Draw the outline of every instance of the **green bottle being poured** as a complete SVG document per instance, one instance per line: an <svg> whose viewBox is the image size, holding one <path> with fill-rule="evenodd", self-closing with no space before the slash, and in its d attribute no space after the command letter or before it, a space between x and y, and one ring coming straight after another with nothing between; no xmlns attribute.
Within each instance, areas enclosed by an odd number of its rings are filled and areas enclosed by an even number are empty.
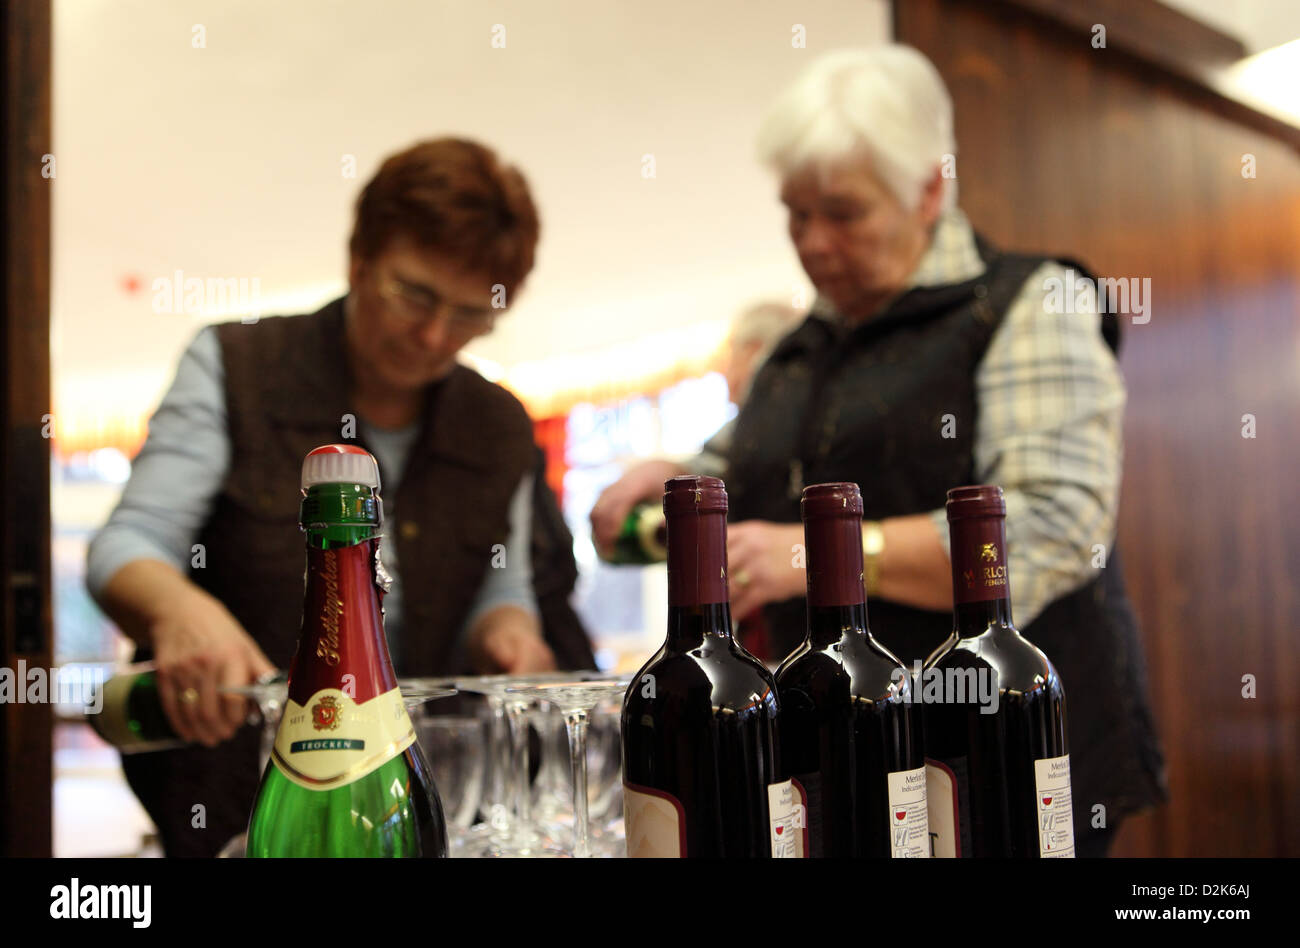
<svg viewBox="0 0 1300 948"><path fill-rule="evenodd" d="M645 565L667 561L667 532L665 516L660 506L647 503L642 503L635 506L626 517L608 555L602 554L602 558L613 565Z"/></svg>
<svg viewBox="0 0 1300 948"><path fill-rule="evenodd" d="M248 857L446 857L447 843L444 816L428 763L421 752L399 689L386 642L380 603L383 589L378 554L382 514L377 463L369 453L352 445L329 445L310 451L303 464L300 522L308 540L305 604L297 651L290 666L287 699L274 746L253 807L247 837Z"/></svg>
<svg viewBox="0 0 1300 948"><path fill-rule="evenodd" d="M123 753L131 753L175 749L187 744L174 731L165 714L158 688L156 673L151 669L144 671L131 671L113 676L98 691L97 699L91 706L100 708L96 713L87 708L86 718L98 735Z"/></svg>

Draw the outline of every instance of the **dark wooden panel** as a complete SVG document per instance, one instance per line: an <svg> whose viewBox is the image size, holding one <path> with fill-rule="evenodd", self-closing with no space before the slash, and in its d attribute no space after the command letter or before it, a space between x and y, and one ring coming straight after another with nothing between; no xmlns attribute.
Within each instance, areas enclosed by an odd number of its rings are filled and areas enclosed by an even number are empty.
<svg viewBox="0 0 1300 948"><path fill-rule="evenodd" d="M1243 44L1156 0L1091 0L1083 5L1074 0L983 0L990 16L1035 19L1037 27L1068 43L1092 42L1097 25L1105 26L1105 47L1095 50L1096 57L1108 57L1113 65L1147 65L1176 84L1200 93L1200 105L1235 122L1263 132L1300 149L1300 129L1256 110L1234 89L1217 82L1220 71L1247 55Z"/></svg>
<svg viewBox="0 0 1300 948"><path fill-rule="evenodd" d="M50 410L49 317L50 191L55 180L42 177L42 156L50 152L50 64L51 12L49 0L24 0L0 6L0 39L4 58L0 110L3 139L4 186L0 219L3 223L4 253L0 273L3 320L0 324L0 506L0 577L3 581L0 639L0 667L51 668L52 654L49 475L51 450L44 418ZM52 850L52 708L50 704L0 703L0 854L11 856L49 856Z"/></svg>
<svg viewBox="0 0 1300 948"><path fill-rule="evenodd" d="M1300 595L1300 514L1295 486L1300 457L1300 160L1288 144L1226 117L1213 98L1148 65L1102 56L1082 36L1032 15L953 0L909 0L895 5L895 35L930 55L950 86L955 101L961 200L976 226L1007 247L1072 253L1107 275L1151 279L1153 316L1147 325L1127 325L1122 362L1129 390L1120 543L1147 650L1153 701L1168 757L1171 802L1129 822L1120 833L1117 855L1300 855ZM1256 676L1257 698L1242 698L1243 675ZM1257 438L1241 437L1245 414L1256 416ZM1257 177L1242 177L1243 155L1254 155Z"/></svg>
<svg viewBox="0 0 1300 948"><path fill-rule="evenodd" d="M1229 65L1247 54L1243 44L1157 0L1094 0L1082 5L1075 0L994 0L999 3L1036 14L1067 29L1091 35L1098 24L1105 26L1107 48L1120 47L1179 74L1199 78L1209 71Z"/></svg>

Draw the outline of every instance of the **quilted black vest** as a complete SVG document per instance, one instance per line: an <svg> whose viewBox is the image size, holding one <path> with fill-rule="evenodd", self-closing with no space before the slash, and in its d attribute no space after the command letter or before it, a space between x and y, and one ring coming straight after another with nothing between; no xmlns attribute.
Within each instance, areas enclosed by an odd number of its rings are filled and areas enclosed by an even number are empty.
<svg viewBox="0 0 1300 948"><path fill-rule="evenodd" d="M875 520L942 509L949 488L975 482L973 453L977 415L975 372L1009 306L1032 273L1049 258L1001 253L976 239L987 272L963 283L911 289L867 322L849 329L812 316L781 342L759 372L737 423L726 478L732 521L799 522L801 487L821 482L852 481L861 486L865 518ZM1075 785L1076 831L1083 840L1095 802L1104 804L1112 818L1163 797L1163 764L1146 700L1142 654L1117 555L1113 551L1099 577L1051 604L1022 632L1049 655L1060 673L1067 693L1069 738ZM950 634L952 615L874 599L867 605L872 633L912 669ZM777 655L789 654L807 631L803 598L764 608L769 638ZM1113 351L1118 349L1118 320L1105 316L1102 331ZM1061 261L1079 271L1088 274L1076 261Z"/></svg>

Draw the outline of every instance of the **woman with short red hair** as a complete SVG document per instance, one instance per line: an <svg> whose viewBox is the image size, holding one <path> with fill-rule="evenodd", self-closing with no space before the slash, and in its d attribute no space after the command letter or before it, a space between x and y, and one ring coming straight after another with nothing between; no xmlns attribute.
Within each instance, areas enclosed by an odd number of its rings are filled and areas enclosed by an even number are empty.
<svg viewBox="0 0 1300 948"><path fill-rule="evenodd" d="M540 224L525 179L486 147L465 139L443 138L417 144L388 158L360 194L350 243L349 292L313 314L224 323L201 331L183 356L174 382L153 418L122 500L88 551L88 586L100 605L138 645L136 658L156 662L162 704L175 731L196 746L126 759L127 777L159 827L167 855L211 855L245 827L258 781L258 730L244 725L245 702L218 693L222 686L243 685L291 659L299 626L302 590L301 536L296 526L301 458L320 444L352 440L379 459L387 526L382 556L394 583L385 599L386 627L396 670L403 676L478 671L524 673L555 668L555 655L542 636L529 559L536 453L528 414L512 395L456 361L469 340L491 331L532 269ZM204 825L193 826L191 806L206 806Z"/></svg>

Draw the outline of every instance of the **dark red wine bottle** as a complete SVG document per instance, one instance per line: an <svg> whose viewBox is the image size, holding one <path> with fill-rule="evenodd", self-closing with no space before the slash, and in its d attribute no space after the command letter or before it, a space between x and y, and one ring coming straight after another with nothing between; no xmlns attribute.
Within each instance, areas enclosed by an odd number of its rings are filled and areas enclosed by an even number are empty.
<svg viewBox="0 0 1300 948"><path fill-rule="evenodd" d="M621 716L627 849L630 857L764 857L797 855L796 818L790 781L779 781L775 746L778 704L772 675L732 638L726 567L726 492L721 479L688 475L668 480L664 497L667 532L669 595L667 640L637 674L626 693Z"/></svg>
<svg viewBox="0 0 1300 948"><path fill-rule="evenodd" d="M915 688L924 710L930 827L934 855L944 857L1074 857L1074 846L1065 698L1062 682L1047 656L1014 629L1010 605L1002 489L994 485L950 489L947 502L954 590L954 632L927 660Z"/></svg>
<svg viewBox="0 0 1300 948"><path fill-rule="evenodd" d="M804 807L806 854L813 857L928 857L930 853L926 797L926 781L919 710L912 706L910 675L900 661L869 632L863 575L862 498L856 483L833 483L806 487L801 504L805 531L808 619L806 638L782 664L775 675L780 708L779 747L784 775L792 779L796 802Z"/></svg>

